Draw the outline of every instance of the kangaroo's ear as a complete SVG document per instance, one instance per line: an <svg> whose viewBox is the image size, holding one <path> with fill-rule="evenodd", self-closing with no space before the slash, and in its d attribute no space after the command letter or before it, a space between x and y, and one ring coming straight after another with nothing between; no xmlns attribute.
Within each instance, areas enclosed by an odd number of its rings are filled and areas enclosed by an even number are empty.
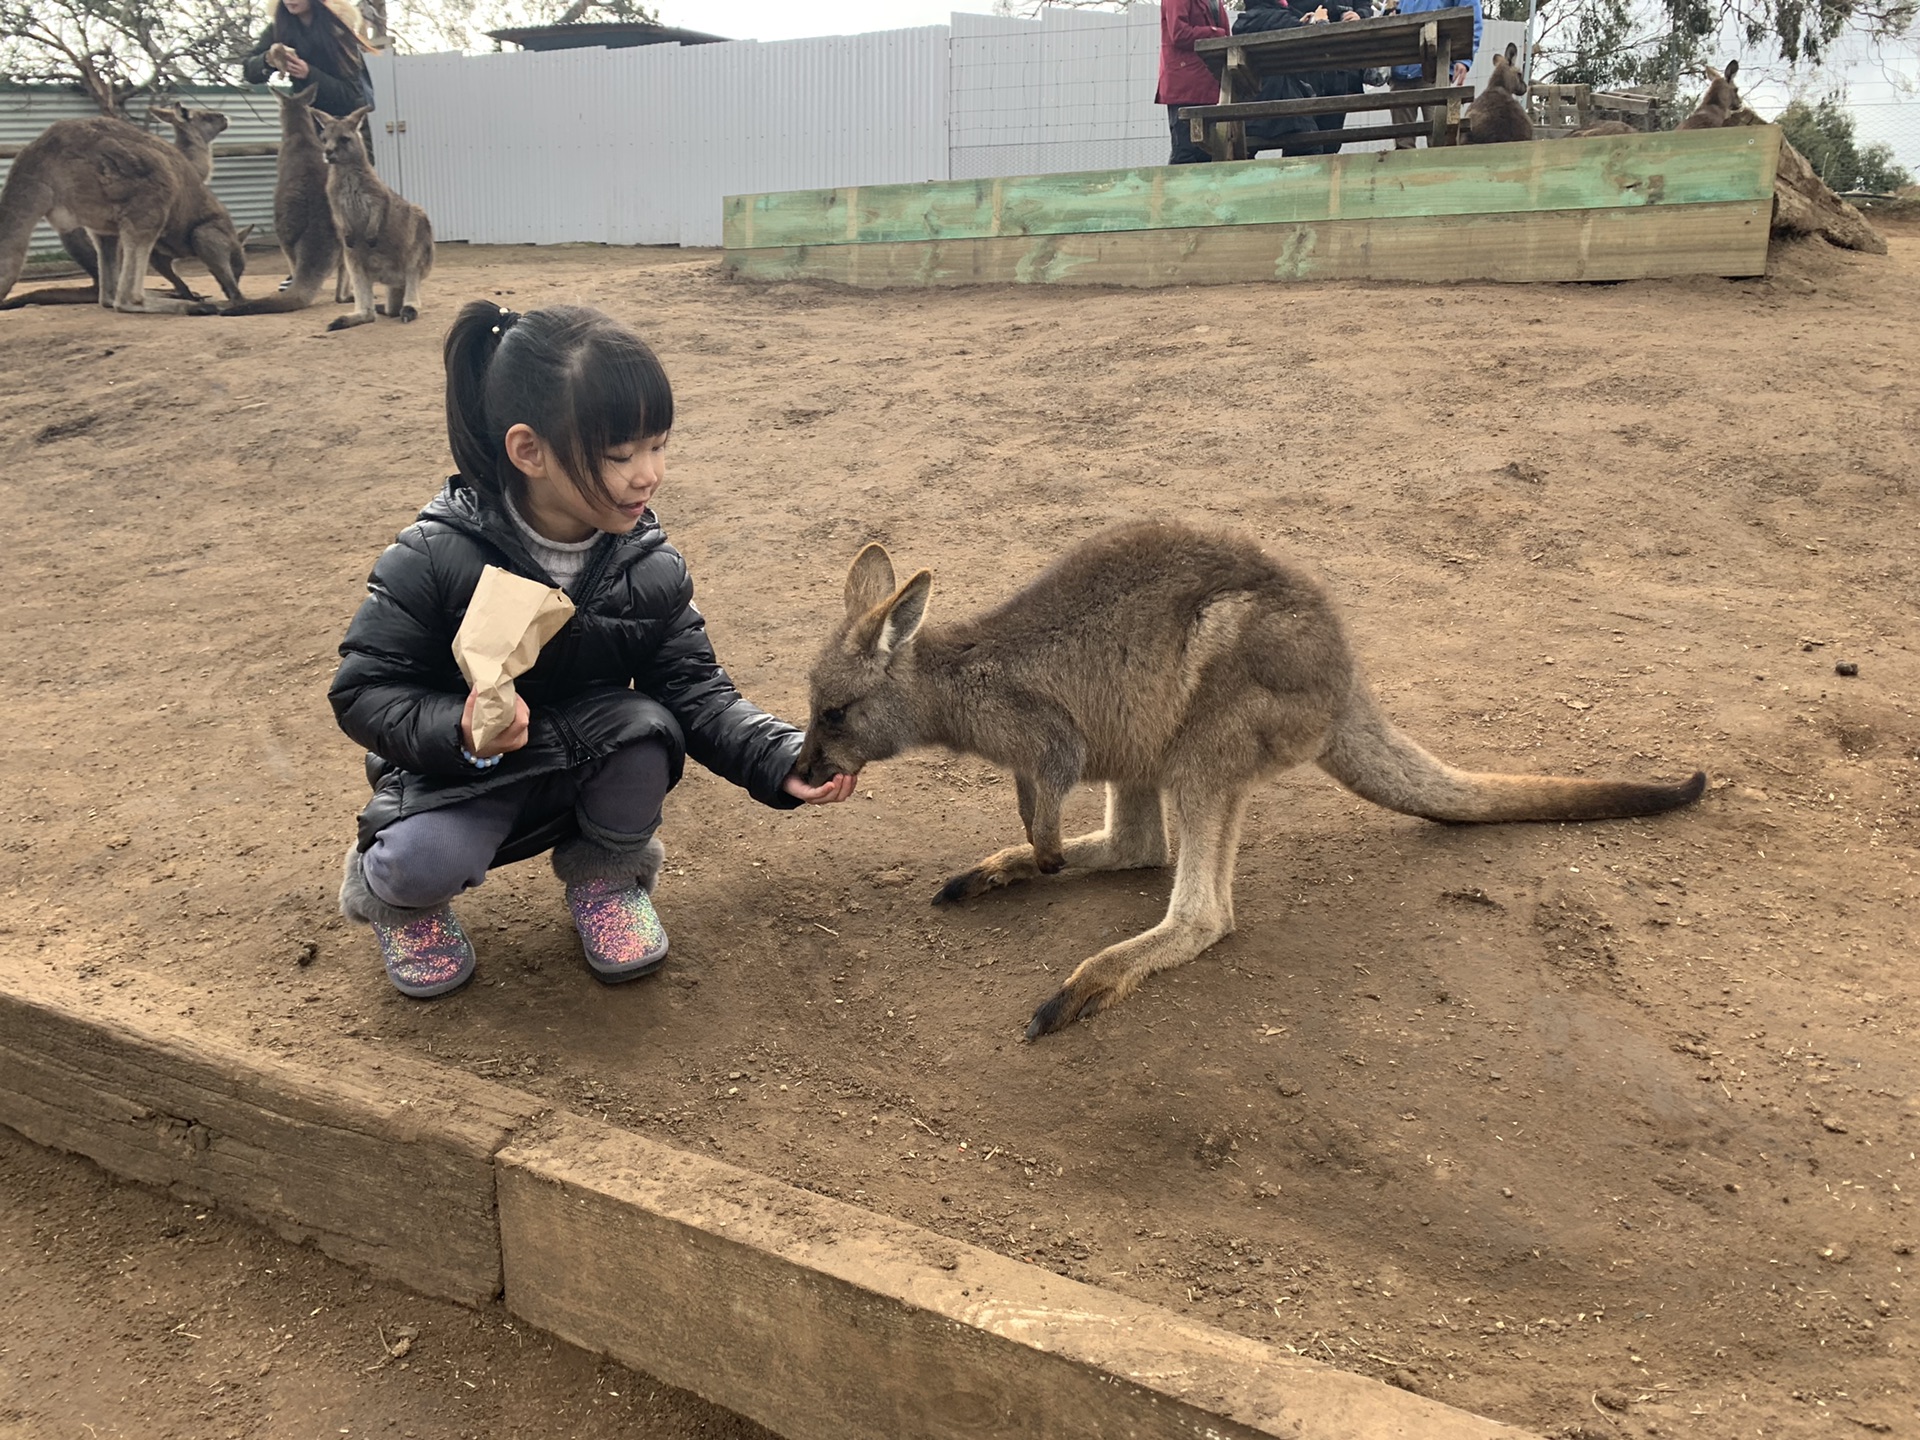
<svg viewBox="0 0 1920 1440"><path fill-rule="evenodd" d="M1510 65L1515 61L1518 55L1518 44L1510 42L1505 51L1505 58Z"/></svg>
<svg viewBox="0 0 1920 1440"><path fill-rule="evenodd" d="M1724 78L1731 82L1736 77L1739 67L1738 59L1728 62L1724 74Z"/></svg>
<svg viewBox="0 0 1920 1440"><path fill-rule="evenodd" d="M1704 67L1710 83L1727 78L1722 73L1710 65Z"/></svg>
<svg viewBox="0 0 1920 1440"><path fill-rule="evenodd" d="M357 128L360 123L371 111L373 107L369 106L361 106L346 116L341 118L341 123L350 128Z"/></svg>
<svg viewBox="0 0 1920 1440"><path fill-rule="evenodd" d="M251 223L239 231L238 230L236 240L243 249L247 239L254 229L255 225Z"/></svg>
<svg viewBox="0 0 1920 1440"><path fill-rule="evenodd" d="M921 627L929 600L932 575L930 571L922 570L910 578L888 602L877 637L875 650L883 658L888 657L911 640Z"/></svg>
<svg viewBox="0 0 1920 1440"><path fill-rule="evenodd" d="M896 582L890 558L883 545L872 543L862 549L850 569L845 588L845 603L849 618L861 617L874 609L895 592Z"/></svg>

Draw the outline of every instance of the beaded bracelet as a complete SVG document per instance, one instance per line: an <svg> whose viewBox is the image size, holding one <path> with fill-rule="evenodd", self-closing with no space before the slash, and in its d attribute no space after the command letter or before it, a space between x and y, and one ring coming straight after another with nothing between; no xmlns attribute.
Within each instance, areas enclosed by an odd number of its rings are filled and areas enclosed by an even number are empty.
<svg viewBox="0 0 1920 1440"><path fill-rule="evenodd" d="M478 757L462 747L460 752L463 758L476 769L485 770L495 767L502 761L504 755L497 755L483 759Z"/></svg>

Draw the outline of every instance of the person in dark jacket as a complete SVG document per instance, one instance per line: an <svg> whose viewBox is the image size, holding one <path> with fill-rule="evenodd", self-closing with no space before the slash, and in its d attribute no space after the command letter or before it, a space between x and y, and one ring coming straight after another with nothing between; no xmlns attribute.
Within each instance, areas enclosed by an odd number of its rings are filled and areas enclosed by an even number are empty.
<svg viewBox="0 0 1920 1440"><path fill-rule="evenodd" d="M347 860L341 912L374 928L390 980L405 994L423 998L459 987L474 973L474 951L447 902L499 865L550 852L593 973L612 983L649 973L663 963L668 941L649 897L664 855L655 837L665 797L689 756L774 808L845 800L854 776L810 787L793 771L802 733L743 699L715 658L682 556L669 544L649 504L663 481L673 393L656 356L633 332L593 309L565 305L519 315L482 301L462 309L445 342L449 438L459 472L375 563L365 600L347 630L329 697L342 730L366 749L373 792ZM474 700L451 647L485 565L566 590L576 612L517 682L517 712L509 730L483 746L473 735Z"/></svg>
<svg viewBox="0 0 1920 1440"><path fill-rule="evenodd" d="M362 38L359 12L350 0L274 0L270 18L242 65L243 77L251 84L264 84L273 70L288 75L297 88L311 82L320 86L311 107L337 118L376 102L364 55L373 48Z"/></svg>
<svg viewBox="0 0 1920 1440"><path fill-rule="evenodd" d="M1366 11L1334 0L1296 0L1291 7L1282 0L1246 0L1245 8L1232 25L1234 34L1253 33L1362 18ZM1245 122L1250 152L1279 149L1290 155L1330 153L1339 150L1339 143L1317 144L1298 139L1319 130L1342 128L1345 115L1325 116L1274 117ZM1256 98L1260 100L1291 100L1323 95L1361 93L1357 72L1308 72L1266 77Z"/></svg>

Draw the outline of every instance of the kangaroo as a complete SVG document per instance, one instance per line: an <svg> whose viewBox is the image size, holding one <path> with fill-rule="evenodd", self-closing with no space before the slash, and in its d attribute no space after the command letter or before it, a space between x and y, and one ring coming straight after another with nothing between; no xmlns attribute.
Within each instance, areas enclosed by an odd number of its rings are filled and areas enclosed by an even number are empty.
<svg viewBox="0 0 1920 1440"><path fill-rule="evenodd" d="M380 312L409 323L418 317L419 287L433 266L434 248L430 222L424 211L394 192L375 174L359 129L371 107L362 107L340 119L314 112L322 120L321 147L327 166L326 196L340 237L356 303L356 312L333 319L328 330L340 330L373 322L375 314L374 283L387 286L387 300Z"/></svg>
<svg viewBox="0 0 1920 1440"><path fill-rule="evenodd" d="M32 305L98 304L100 260L86 231L77 222L67 225L55 220L59 238L67 255L88 274L92 281L89 285L35 290L0 302L0 309L12 309ZM204 180L210 180L213 168L212 140L229 127L226 115L213 111L195 111L184 105L150 107L149 114L165 121L174 128L175 147ZM202 299L174 272L173 261L181 257L170 252L163 239L155 244L151 268L170 283L172 295L187 300ZM108 271L113 271L117 262L113 241L106 241ZM248 231L242 231L243 243Z"/></svg>
<svg viewBox="0 0 1920 1440"><path fill-rule="evenodd" d="M1011 768L1028 843L994 853L946 882L935 903L959 901L1071 865L1090 870L1164 866L1170 825L1179 849L1168 912L1155 927L1086 959L1033 1014L1025 1034L1031 1040L1123 1001L1149 974L1188 961L1233 930L1232 883L1240 821L1253 783L1289 767L1312 761L1356 794L1392 810L1445 822L1562 821L1648 815L1688 804L1704 792L1704 772L1674 784L1462 772L1435 758L1399 731L1377 707L1350 653L1341 621L1323 587L1297 567L1267 556L1249 536L1146 521L1114 527L1083 542L994 610L943 626L924 624L933 576L924 569L898 585L886 550L869 544L851 565L844 613L810 670L811 718L796 765L814 785L917 745L943 745ZM1062 839L1061 804L1080 780L1106 782L1106 824L1098 832Z"/></svg>
<svg viewBox="0 0 1920 1440"><path fill-rule="evenodd" d="M327 194L329 169L322 152L316 115L310 105L319 87L315 84L280 96L282 137L278 157L274 209L276 233L293 277L285 292L228 306L222 313L232 316L290 312L314 305L324 281L334 279L336 302L344 298L342 245Z"/></svg>
<svg viewBox="0 0 1920 1440"><path fill-rule="evenodd" d="M1724 74L1708 66L1709 86L1696 110L1676 127L1681 130L1708 128L1721 128L1727 125L1731 114L1743 107L1734 82L1740 63L1735 60L1728 63Z"/></svg>
<svg viewBox="0 0 1920 1440"><path fill-rule="evenodd" d="M99 301L103 307L134 313L212 313L214 305L144 293L144 280L152 250L163 240L173 254L198 256L231 300L240 298L238 280L246 266L243 241L222 204L179 152L122 121L102 117L57 122L20 152L0 191L0 301L19 279L35 224L45 216L63 229L68 216L86 230L97 252L104 254L106 238L117 241L113 265L103 265Z"/></svg>
<svg viewBox="0 0 1920 1440"><path fill-rule="evenodd" d="M1533 126L1519 98L1527 93L1527 84L1515 63L1519 46L1510 42L1504 54L1494 54L1491 74L1484 89L1473 101L1469 112L1468 143L1498 143L1533 140Z"/></svg>

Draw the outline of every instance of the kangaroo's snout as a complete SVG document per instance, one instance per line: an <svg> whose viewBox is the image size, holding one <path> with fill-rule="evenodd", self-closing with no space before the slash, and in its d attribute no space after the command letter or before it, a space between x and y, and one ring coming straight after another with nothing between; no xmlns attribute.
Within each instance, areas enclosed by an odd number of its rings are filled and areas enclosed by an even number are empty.
<svg viewBox="0 0 1920 1440"><path fill-rule="evenodd" d="M814 731L811 726L805 736L801 750L795 764L796 773L810 786L820 786L845 772L825 755Z"/></svg>

